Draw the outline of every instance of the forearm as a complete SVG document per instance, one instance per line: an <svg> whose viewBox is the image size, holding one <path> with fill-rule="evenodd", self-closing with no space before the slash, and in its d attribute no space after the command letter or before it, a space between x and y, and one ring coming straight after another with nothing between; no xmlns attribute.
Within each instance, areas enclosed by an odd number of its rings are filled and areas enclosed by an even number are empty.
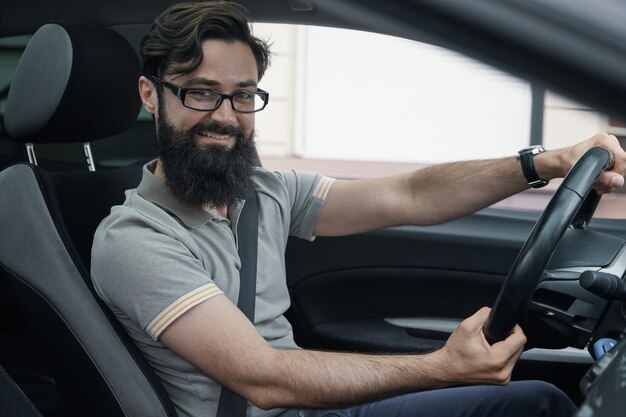
<svg viewBox="0 0 626 417"><path fill-rule="evenodd" d="M407 174L374 180L336 181L329 193L317 223L315 233L319 235L341 235L400 225L429 225L442 223L474 212L528 188L528 183L522 172L519 160L515 156L498 159L455 162L428 166ZM535 164L539 177L546 180L564 176L570 166L563 162L562 150L546 152L535 157Z"/></svg>
<svg viewBox="0 0 626 417"><path fill-rule="evenodd" d="M519 160L515 157L494 160L461 162L428 167L409 176L403 191L408 192L411 204L427 204L406 216L412 224L435 224L468 214L492 204L527 188L527 182L522 172ZM603 147L611 153L612 164L600 176L594 185L596 192L603 194L623 186L626 169L626 155L615 136L600 133L585 141L570 147L544 152L534 157L535 168L539 178L545 180L564 177L583 154L592 147Z"/></svg>
<svg viewBox="0 0 626 417"><path fill-rule="evenodd" d="M413 210L407 209L407 222L411 224L436 224L466 215L491 205L528 188L528 183L522 172L519 160L515 157L497 159L457 162L427 167L406 176L406 188L405 195L409 195ZM535 157L535 165L540 178L548 180L564 175L559 151L550 151Z"/></svg>
<svg viewBox="0 0 626 417"><path fill-rule="evenodd" d="M482 328L490 310L483 308L460 324L450 337L443 348L432 353L420 355L367 355L296 350L285 351L271 350L272 354L256 364L263 364L254 369L257 380L256 388L244 390L244 396L265 408L281 407L336 408L415 391L461 384L505 384L509 382L512 370L526 340L518 325L505 341L489 346L482 334Z"/></svg>
<svg viewBox="0 0 626 417"><path fill-rule="evenodd" d="M260 370L264 383L248 390L247 395L259 406L263 408L285 407L320 408L336 408L383 398L416 390L440 387L448 384L444 379L442 373L444 366L440 361L438 354L410 355L368 355L313 351L309 350L291 350L283 351L275 350L268 369Z"/></svg>

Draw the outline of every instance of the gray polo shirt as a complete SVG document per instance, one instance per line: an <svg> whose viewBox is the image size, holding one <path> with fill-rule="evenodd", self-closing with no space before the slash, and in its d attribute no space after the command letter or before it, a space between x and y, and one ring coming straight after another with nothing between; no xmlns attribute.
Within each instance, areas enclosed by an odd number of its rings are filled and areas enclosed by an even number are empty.
<svg viewBox="0 0 626 417"><path fill-rule="evenodd" d="M158 374L177 408L179 416L207 417L215 415L221 387L159 341L159 335L176 319L193 307L222 293L236 304L238 299L240 261L237 250L237 221L244 202L229 211L229 218L223 218L182 204L169 193L164 183L152 174L155 165L154 161L144 167L142 180L137 189L127 191L124 205L112 207L111 213L99 226L95 234L92 252L92 277L96 291L118 318ZM296 348L290 325L283 315L289 306L289 297L286 283L284 255L289 235L311 240L318 216L333 179L313 174L290 171L272 172L256 168L251 179L259 199L259 232L255 320L255 328L273 347L281 349ZM271 416L279 414L280 410L263 411L251 405L248 416Z"/></svg>

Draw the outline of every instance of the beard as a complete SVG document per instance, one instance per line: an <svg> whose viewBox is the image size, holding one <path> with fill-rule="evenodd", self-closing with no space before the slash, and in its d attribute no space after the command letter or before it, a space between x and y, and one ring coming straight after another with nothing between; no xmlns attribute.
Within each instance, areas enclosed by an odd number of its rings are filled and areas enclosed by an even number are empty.
<svg viewBox="0 0 626 417"><path fill-rule="evenodd" d="M157 124L157 154L160 160L165 177L165 183L168 189L179 201L188 206L201 208L209 206L213 208L231 207L241 200L246 198L251 189L250 177L254 166L258 165L258 156L254 140L254 129L247 137L241 128L230 126L224 127L214 124L197 124L185 132L177 130L169 122L164 112L161 112ZM211 131L216 133L236 136L235 144L231 149L220 144L211 144L199 145L194 138L202 131Z"/></svg>

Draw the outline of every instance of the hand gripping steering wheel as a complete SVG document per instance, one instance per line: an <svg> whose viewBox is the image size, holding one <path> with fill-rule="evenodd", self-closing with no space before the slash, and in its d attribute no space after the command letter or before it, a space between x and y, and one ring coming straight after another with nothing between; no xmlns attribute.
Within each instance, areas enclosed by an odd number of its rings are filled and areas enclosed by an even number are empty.
<svg viewBox="0 0 626 417"><path fill-rule="evenodd" d="M492 344L505 339L521 319L542 276L544 270L558 243L568 227L585 230L601 197L591 188L600 175L612 163L610 153L604 148L596 147L587 151L572 168L554 195L534 227L514 263L502 287L483 329L487 341Z"/></svg>

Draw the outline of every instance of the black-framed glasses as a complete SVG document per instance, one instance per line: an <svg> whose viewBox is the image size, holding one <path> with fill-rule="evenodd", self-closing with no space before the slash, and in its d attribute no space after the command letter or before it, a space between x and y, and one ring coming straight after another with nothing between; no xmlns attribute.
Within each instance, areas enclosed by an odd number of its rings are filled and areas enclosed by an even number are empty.
<svg viewBox="0 0 626 417"><path fill-rule="evenodd" d="M263 110L269 102L269 93L258 88L255 92L242 91L232 94L225 94L210 89L194 88L185 88L163 80L155 76L148 76L151 80L171 90L182 103L184 107L199 111L212 111L218 109L224 100L227 99L231 102L231 106L234 111L242 113L253 113Z"/></svg>

